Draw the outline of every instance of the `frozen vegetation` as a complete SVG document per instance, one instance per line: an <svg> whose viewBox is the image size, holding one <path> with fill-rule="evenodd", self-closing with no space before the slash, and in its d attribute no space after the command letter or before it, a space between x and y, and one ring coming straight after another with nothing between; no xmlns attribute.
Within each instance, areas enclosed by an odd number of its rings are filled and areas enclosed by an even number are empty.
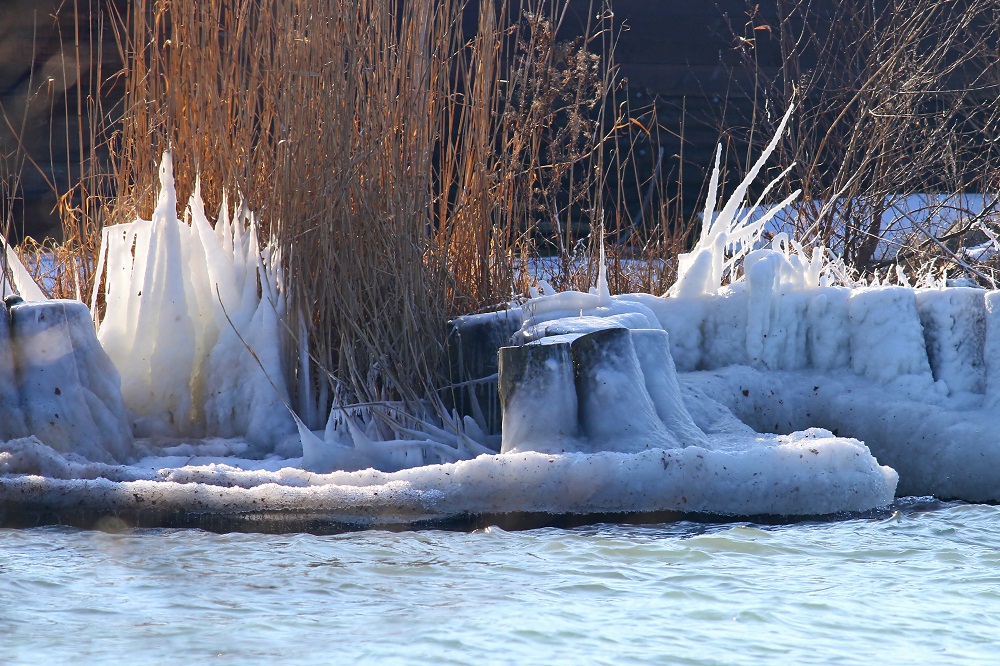
<svg viewBox="0 0 1000 666"><path fill-rule="evenodd" d="M474 514L534 513L573 514L677 511L727 515L811 515L864 511L886 505L899 493L1000 502L1000 293L971 288L837 287L838 264L823 248L803 248L781 233L762 249L761 230L791 197L767 215L748 215L744 194L774 143L725 205L715 212L713 185L701 238L691 253L680 257L678 281L666 297L644 294L610 295L603 273L592 293L543 291L519 307L520 328L499 354L503 434L494 436L479 413L442 419L421 418L389 429L358 409L335 405L324 429L313 431L291 410L289 390L309 366L303 354L298 368L286 368L287 327L280 258L259 243L253 216L242 206L222 210L211 225L197 189L179 218L168 154L163 160L160 197L152 219L106 229L100 259L106 308L96 334L86 305L67 301L45 301L12 257L15 288L31 302L8 302L8 316L0 326L0 505L9 510L192 513L244 516L275 512L314 513L357 525L402 524Z"/></svg>

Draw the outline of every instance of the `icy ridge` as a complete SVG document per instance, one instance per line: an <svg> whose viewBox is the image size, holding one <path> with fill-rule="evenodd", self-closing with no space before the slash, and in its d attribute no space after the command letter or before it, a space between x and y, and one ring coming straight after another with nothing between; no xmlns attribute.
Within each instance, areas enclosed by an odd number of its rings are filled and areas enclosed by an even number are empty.
<svg viewBox="0 0 1000 666"><path fill-rule="evenodd" d="M655 313L658 324L670 334L672 355L679 371L710 370L731 365L746 365L763 370L847 371L880 384L898 387L909 395L933 402L943 397L978 396L995 405L1000 395L1000 292L966 287L929 288L887 287L850 288L842 287L798 287L756 279L761 275L752 268L748 282L734 284L713 295L691 298L659 298L636 293L620 297L623 302L636 302Z"/></svg>

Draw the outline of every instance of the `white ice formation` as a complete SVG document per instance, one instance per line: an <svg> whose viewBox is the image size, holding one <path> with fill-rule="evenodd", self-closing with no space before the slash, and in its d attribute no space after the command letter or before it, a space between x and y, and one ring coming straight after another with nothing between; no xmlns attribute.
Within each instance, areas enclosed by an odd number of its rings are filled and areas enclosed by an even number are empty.
<svg viewBox="0 0 1000 666"><path fill-rule="evenodd" d="M835 287L798 288L784 283L755 282L752 271L749 280L713 296L690 300L642 301L657 308L658 319L669 332L684 387L725 404L736 416L759 431L785 433L816 425L864 441L879 461L900 473L899 493L910 495L932 495L976 501L1000 501L1000 365L1000 292L969 288L916 289L897 287L850 289Z"/></svg>
<svg viewBox="0 0 1000 666"><path fill-rule="evenodd" d="M88 309L81 302L54 300L14 304L0 313L0 440L35 434L56 451L66 455L105 462L126 460L132 450L133 438L121 397L118 373L96 338Z"/></svg>
<svg viewBox="0 0 1000 666"><path fill-rule="evenodd" d="M186 211L190 224L179 221L169 152L160 166L160 194L152 218L105 228L97 272L104 274L103 293L106 306L97 335L122 374L122 390L137 437L243 437L259 451L272 450L275 442L297 430L285 405L289 399L282 350L286 337L282 322L285 306L277 258L259 247L255 219L240 205L232 218L225 202L214 230L208 221L197 184Z"/></svg>
<svg viewBox="0 0 1000 666"><path fill-rule="evenodd" d="M255 219L242 204L231 215L225 200L214 228L208 220L197 183L182 220L178 217L170 154L166 153L160 168L160 193L152 219L105 228L98 269L103 273L104 312L97 335L121 372L123 393L136 437L143 438L138 451L153 451L177 438L223 437L244 439L255 456L282 453L302 456L302 466L312 471L376 468L389 470L464 459L487 450L462 434L462 428L437 428L432 435L411 432L386 436L372 420L359 411L335 406L322 429L313 432L304 421L316 419L292 413L290 387L298 385L300 408L311 409L309 360L303 349L297 367L289 367L287 345L294 344L289 329L305 338L304 323L288 322L281 264L272 247L260 247Z"/></svg>

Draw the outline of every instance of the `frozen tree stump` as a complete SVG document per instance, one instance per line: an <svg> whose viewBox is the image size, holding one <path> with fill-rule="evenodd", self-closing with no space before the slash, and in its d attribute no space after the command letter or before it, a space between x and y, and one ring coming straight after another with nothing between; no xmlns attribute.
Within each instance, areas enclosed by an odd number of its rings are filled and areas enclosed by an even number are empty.
<svg viewBox="0 0 1000 666"><path fill-rule="evenodd" d="M503 413L501 452L505 453L520 448L535 450L557 450L568 439L577 437L579 432L577 392L575 388L571 342L566 336L557 336L538 343L502 348L499 353L499 391Z"/></svg>
<svg viewBox="0 0 1000 666"><path fill-rule="evenodd" d="M0 439L7 440L23 437L28 434L24 413L21 406L21 398L17 387L15 362L11 332L9 307L21 301L16 297L7 297L0 318Z"/></svg>
<svg viewBox="0 0 1000 666"><path fill-rule="evenodd" d="M488 434L500 433L501 417L500 401L497 392L498 354L500 348L509 345L513 335L523 324L522 310L514 308L504 311L462 316L449 322L448 346L450 373L454 387L449 393L451 404L462 416L472 416Z"/></svg>
<svg viewBox="0 0 1000 666"><path fill-rule="evenodd" d="M15 381L28 432L60 453L75 453L95 461L126 461L130 455L133 439L126 410L122 399L118 372L98 341L86 306L82 302L64 300L19 303L10 308L10 344L5 347L12 351Z"/></svg>
<svg viewBox="0 0 1000 666"><path fill-rule="evenodd" d="M677 447L677 441L666 429L658 417L637 358L629 329L609 328L581 335L571 344L575 373L575 379L581 428L594 450L631 451L668 445L672 448Z"/></svg>

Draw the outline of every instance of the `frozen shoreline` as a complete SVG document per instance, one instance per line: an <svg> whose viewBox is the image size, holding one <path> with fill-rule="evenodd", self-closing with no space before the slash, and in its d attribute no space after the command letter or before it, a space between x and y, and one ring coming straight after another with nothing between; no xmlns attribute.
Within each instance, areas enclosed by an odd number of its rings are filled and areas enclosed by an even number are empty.
<svg viewBox="0 0 1000 666"><path fill-rule="evenodd" d="M864 446L818 430L787 437L712 437L721 448L649 449L638 453L548 454L533 452L489 455L446 465L430 465L388 474L372 470L315 474L293 466L300 460L251 461L228 457L204 459L192 465L184 458L150 458L130 466L69 462L33 438L6 443L6 458L0 453L0 505L5 512L45 510L55 515L83 511L124 516L198 514L234 519L259 514L316 514L334 522L361 527L407 525L479 515L536 514L558 515L683 513L740 516L766 515L811 516L843 512L860 512L891 503L896 476L889 468L878 468Z"/></svg>
<svg viewBox="0 0 1000 666"><path fill-rule="evenodd" d="M254 217L244 208L224 209L213 227L196 189L180 222L169 155L163 156L160 197L153 218L106 229L99 263L106 306L96 337L83 304L64 301L11 304L0 381L8 418L0 442L0 511L6 516L96 514L168 522L184 515L249 522L264 516L314 516L353 527L416 525L473 516L690 514L721 516L809 516L864 512L887 506L898 493L1000 502L1000 418L992 413L1000 401L1000 292L967 288L831 287L840 267L819 248L806 249L779 233L769 248L759 248L760 231L781 206L754 220L738 214L748 186L776 143L777 136L717 215L713 185L699 243L678 259L678 279L668 296L609 293L604 264L592 293L543 291L522 305L521 328L510 338L505 314L485 315L503 321L498 373L503 433L492 432L470 388L472 413L410 415L382 421L315 391L308 354L287 354L292 339L282 333L287 304L280 257L259 243ZM301 414L292 410L293 385Z"/></svg>

